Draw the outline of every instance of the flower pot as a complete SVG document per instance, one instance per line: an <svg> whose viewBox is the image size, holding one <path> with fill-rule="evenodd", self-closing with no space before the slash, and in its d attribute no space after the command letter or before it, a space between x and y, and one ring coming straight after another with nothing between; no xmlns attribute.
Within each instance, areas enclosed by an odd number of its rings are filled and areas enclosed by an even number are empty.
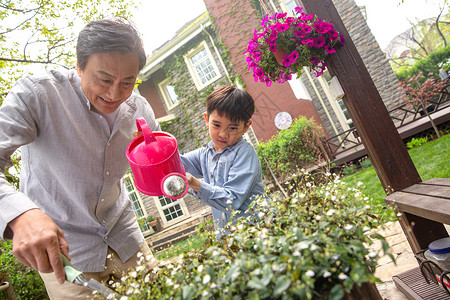
<svg viewBox="0 0 450 300"><path fill-rule="evenodd" d="M7 289L9 288L9 282L3 282L2 284L1 282L0 288L0 292L2 292Z"/></svg>
<svg viewBox="0 0 450 300"><path fill-rule="evenodd" d="M152 220L154 221L148 222L148 224L151 228L152 227L156 226L157 220Z"/></svg>
<svg viewBox="0 0 450 300"><path fill-rule="evenodd" d="M286 51L283 49L282 48L278 49L275 53L274 51L273 54L275 57L275 58L280 65L282 65L283 60L286 54Z"/></svg>

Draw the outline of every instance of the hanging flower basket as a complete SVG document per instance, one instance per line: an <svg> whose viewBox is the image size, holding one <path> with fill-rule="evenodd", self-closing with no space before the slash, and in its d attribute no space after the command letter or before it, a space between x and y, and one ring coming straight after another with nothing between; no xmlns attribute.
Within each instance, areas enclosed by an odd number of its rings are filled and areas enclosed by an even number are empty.
<svg viewBox="0 0 450 300"><path fill-rule="evenodd" d="M336 52L336 47L343 45L344 40L343 36L339 34L331 23L322 20L313 15L309 15L304 12L302 7L295 7L295 17L288 16L287 13L276 13L271 16L267 15L261 22L262 30L255 30L253 38L250 41L247 49L244 53L247 57L246 62L253 71L253 75L256 81L264 82L267 86L271 86L272 82L282 83L292 79L292 75L296 73L300 75L304 67L309 67L316 77L321 76L327 66L324 61L326 56ZM276 56L282 54L282 58L277 60ZM281 50L284 54L279 53Z"/></svg>

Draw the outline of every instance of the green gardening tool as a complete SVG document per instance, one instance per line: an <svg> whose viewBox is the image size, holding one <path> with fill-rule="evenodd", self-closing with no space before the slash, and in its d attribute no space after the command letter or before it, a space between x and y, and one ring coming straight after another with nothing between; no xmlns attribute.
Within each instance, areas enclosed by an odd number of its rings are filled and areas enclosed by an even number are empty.
<svg viewBox="0 0 450 300"><path fill-rule="evenodd" d="M75 284L84 286L94 291L95 291L104 296L108 299L120 299L120 295L119 295L112 290L106 287L100 283L96 280L92 278L88 280L83 274L82 272L75 269L67 258L62 254L61 255L63 260L63 264L66 276L66 280Z"/></svg>

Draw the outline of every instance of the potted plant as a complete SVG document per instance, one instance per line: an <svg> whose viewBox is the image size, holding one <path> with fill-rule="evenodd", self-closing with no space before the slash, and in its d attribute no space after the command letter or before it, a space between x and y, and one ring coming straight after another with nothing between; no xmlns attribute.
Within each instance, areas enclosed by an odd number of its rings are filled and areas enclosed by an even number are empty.
<svg viewBox="0 0 450 300"><path fill-rule="evenodd" d="M377 281L374 274L378 258L387 251L388 245L381 235L370 235L371 229L378 226L378 221L372 214L368 199L358 189L349 189L339 178L328 175L330 180L325 184L318 184L304 179L305 184L297 189L286 199L275 194L269 199L259 199L254 202L258 217L252 222L242 218L228 228L230 233L220 241L216 241L213 231L203 246L194 248L186 255L161 263L149 273L134 271L123 277L115 290L131 299L343 299L381 299L373 283ZM377 250L373 247L373 239L380 239L383 249ZM139 265L135 270L142 269ZM154 273L158 274L155 280Z"/></svg>
<svg viewBox="0 0 450 300"><path fill-rule="evenodd" d="M148 225L152 227L155 226L156 226L157 220L155 216L153 215L148 215L147 217L147 221Z"/></svg>
<svg viewBox="0 0 450 300"><path fill-rule="evenodd" d="M303 67L308 67L313 71L316 77L320 76L324 71L326 67L324 60L326 56L335 52L335 48L343 44L344 40L343 36L339 34L331 23L322 20L313 15L309 15L304 12L302 7L295 7L295 16L290 16L286 13L276 13L271 16L267 15L261 22L262 29L254 31L254 36L250 41L247 50L243 53L247 55L247 63L252 70L255 81L265 82L267 86L271 86L272 82L282 83L291 79L293 74L301 74ZM279 56L278 61L276 56Z"/></svg>

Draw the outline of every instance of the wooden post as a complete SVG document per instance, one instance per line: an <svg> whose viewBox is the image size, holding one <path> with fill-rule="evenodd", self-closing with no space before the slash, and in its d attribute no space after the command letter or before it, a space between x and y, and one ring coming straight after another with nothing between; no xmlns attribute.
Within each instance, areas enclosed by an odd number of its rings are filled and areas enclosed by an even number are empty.
<svg viewBox="0 0 450 300"><path fill-rule="evenodd" d="M338 32L344 36L345 41L344 46L339 48L336 53L329 55L326 61L327 67L331 75L337 76L345 93L343 100L359 134L380 180L387 194L398 191L422 181L394 124L371 78L332 1L328 0L301 0L307 12L315 15L324 20L332 22ZM399 218L404 232L413 251L417 251L426 247L432 241L448 235L443 224L404 213Z"/></svg>

